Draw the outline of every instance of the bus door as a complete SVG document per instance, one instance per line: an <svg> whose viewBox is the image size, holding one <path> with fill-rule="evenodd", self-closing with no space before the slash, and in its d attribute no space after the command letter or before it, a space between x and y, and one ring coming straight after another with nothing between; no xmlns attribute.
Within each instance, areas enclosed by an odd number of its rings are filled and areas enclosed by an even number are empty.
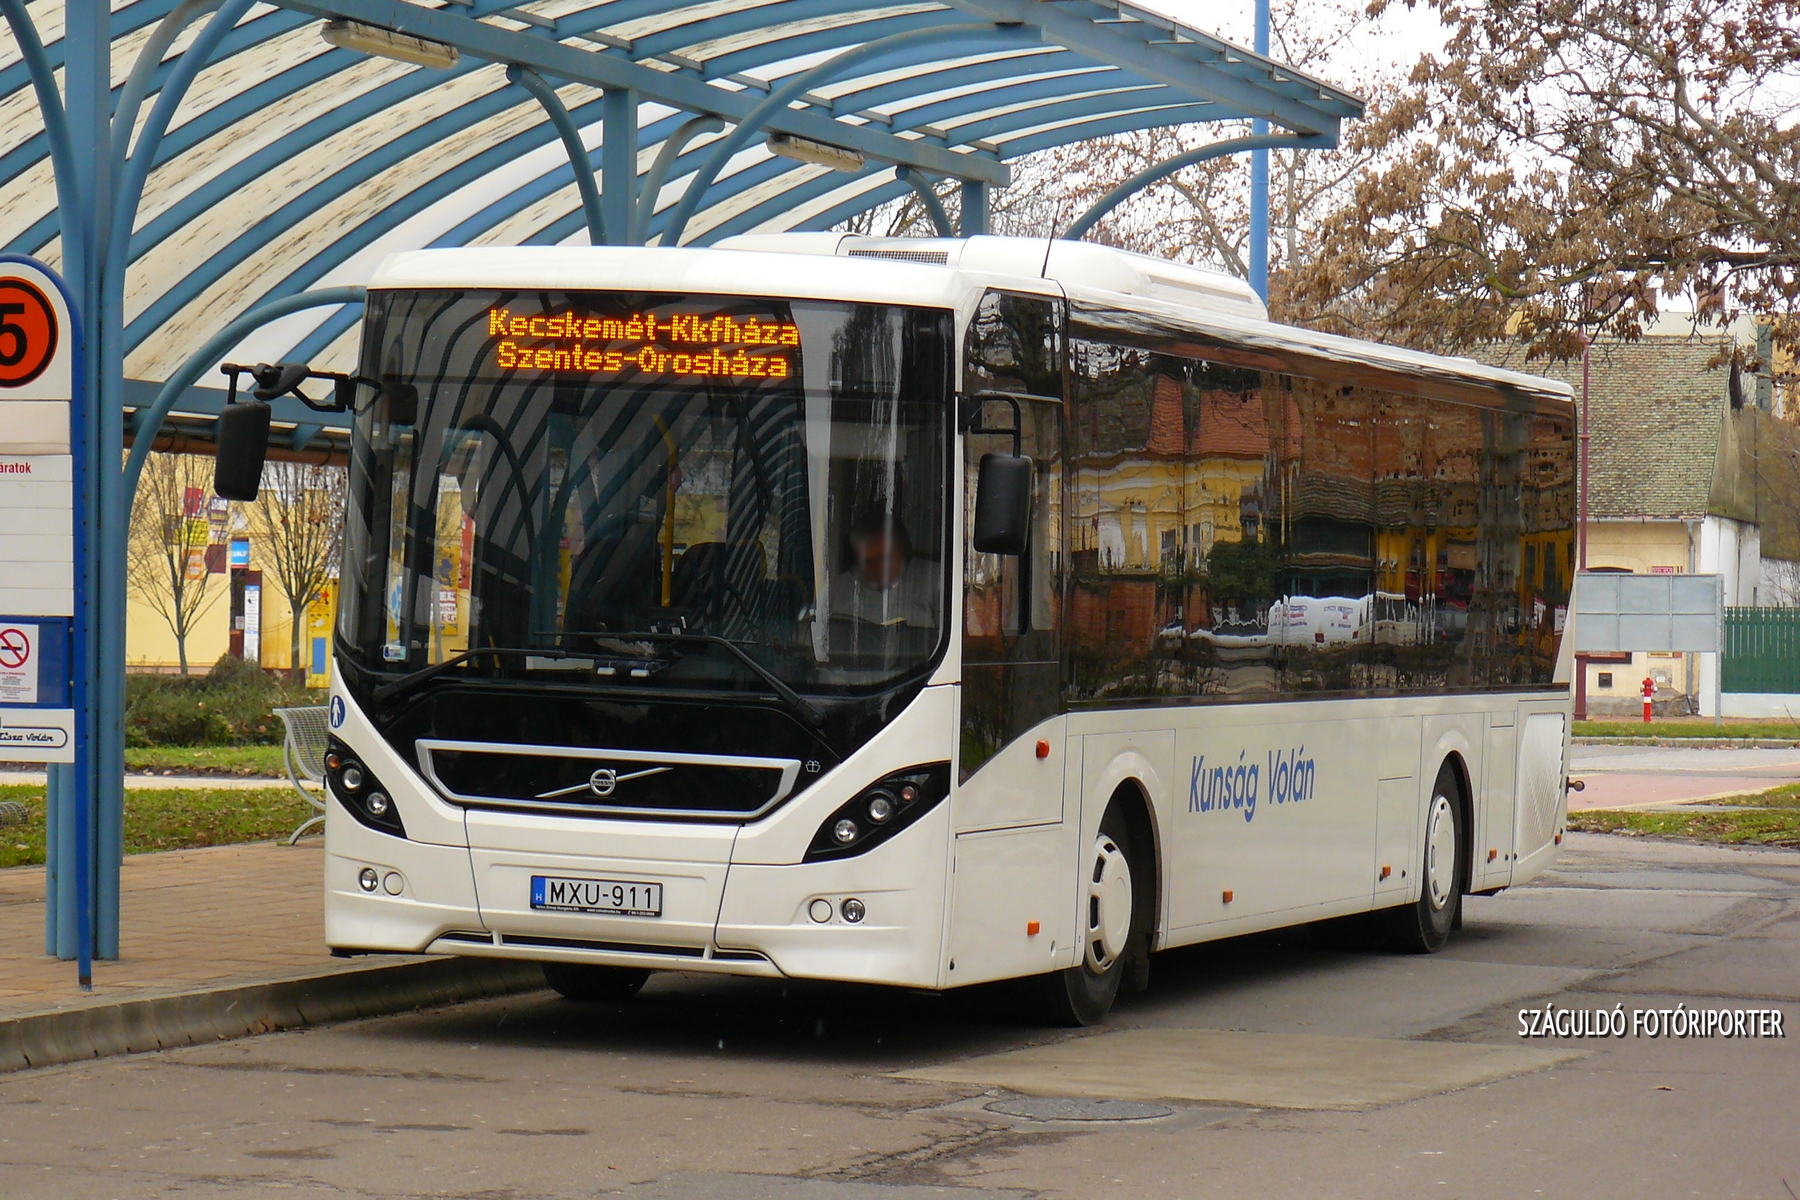
<svg viewBox="0 0 1800 1200"><path fill-rule="evenodd" d="M1050 298L994 292L985 296L965 339L962 458L964 535L963 624L958 785L953 796L954 910L944 978L951 986L1049 969L1072 952L1073 936L1062 902L1073 866L1072 845L1065 828L1065 738L1062 708L1062 459L1061 302ZM1019 556L977 554L969 540L982 457L1016 452L1034 463L1035 486L1028 549Z"/></svg>

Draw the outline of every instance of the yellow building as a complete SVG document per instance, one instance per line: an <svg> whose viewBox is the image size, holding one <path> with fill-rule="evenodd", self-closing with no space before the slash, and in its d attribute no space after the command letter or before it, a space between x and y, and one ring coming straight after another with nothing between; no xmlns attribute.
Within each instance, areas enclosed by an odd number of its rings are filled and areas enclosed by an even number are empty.
<svg viewBox="0 0 1800 1200"><path fill-rule="evenodd" d="M235 539L241 566L231 566L232 542L220 543L204 567L224 567L208 571L198 601L198 613L187 637L186 656L190 674L203 675L221 656L254 648L256 661L266 670L286 672L292 668L290 607L273 576L259 563L254 539L241 534ZM126 658L128 671L174 674L180 671L180 654L170 621L136 589L128 590ZM305 609L301 654L309 687L326 687L330 676L330 639L335 620L337 584L334 579L312 599ZM248 587L258 588L253 599L245 595L246 585L233 586L234 573L247 571Z"/></svg>

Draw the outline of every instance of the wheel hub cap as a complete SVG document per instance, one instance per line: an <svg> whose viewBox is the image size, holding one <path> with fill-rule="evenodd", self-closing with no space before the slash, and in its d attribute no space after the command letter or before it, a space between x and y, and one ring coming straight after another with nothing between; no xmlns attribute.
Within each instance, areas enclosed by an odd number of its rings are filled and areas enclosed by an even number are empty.
<svg viewBox="0 0 1800 1200"><path fill-rule="evenodd" d="M1112 838L1102 834L1096 840L1089 881L1087 912L1088 921L1086 963L1090 970L1099 973L1108 970L1123 952L1131 929L1133 896L1129 864L1123 852Z"/></svg>
<svg viewBox="0 0 1800 1200"><path fill-rule="evenodd" d="M1427 827L1426 883L1430 904L1434 910L1442 910L1452 898L1455 885L1456 863L1455 822L1450 800L1444 795L1434 797Z"/></svg>

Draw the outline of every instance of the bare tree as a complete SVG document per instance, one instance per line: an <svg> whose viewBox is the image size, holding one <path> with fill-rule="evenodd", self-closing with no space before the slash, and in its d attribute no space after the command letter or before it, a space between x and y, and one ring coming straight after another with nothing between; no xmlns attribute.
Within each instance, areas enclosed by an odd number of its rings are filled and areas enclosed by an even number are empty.
<svg viewBox="0 0 1800 1200"><path fill-rule="evenodd" d="M339 560L347 486L344 469L297 462L272 461L265 466L259 498L246 506L250 530L257 543L259 561L288 602L291 617L290 668L296 681L305 677L302 653L304 613L312 598L323 588Z"/></svg>
<svg viewBox="0 0 1800 1200"><path fill-rule="evenodd" d="M181 674L189 674L187 640L198 623L226 590L214 581L224 579L209 571L205 556L208 543L207 503L211 494L212 460L195 456L152 453L146 461L133 507L128 534L127 583L129 590L164 619L175 638Z"/></svg>

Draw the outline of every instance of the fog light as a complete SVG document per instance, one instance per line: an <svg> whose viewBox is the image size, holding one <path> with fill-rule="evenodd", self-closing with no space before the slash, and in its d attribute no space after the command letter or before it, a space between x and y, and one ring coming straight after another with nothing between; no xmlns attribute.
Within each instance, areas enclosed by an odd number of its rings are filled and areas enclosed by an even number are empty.
<svg viewBox="0 0 1800 1200"><path fill-rule="evenodd" d="M840 911L845 921L852 923L860 923L866 914L864 903L860 899L854 898L847 898L842 903Z"/></svg>
<svg viewBox="0 0 1800 1200"><path fill-rule="evenodd" d="M363 773L358 765L351 763L343 768L341 778L343 786L350 791L355 791L361 787L363 782Z"/></svg>
<svg viewBox="0 0 1800 1200"><path fill-rule="evenodd" d="M383 878L383 888L388 895L398 896L402 891L404 886L402 876L396 872L390 872Z"/></svg>
<svg viewBox="0 0 1800 1200"><path fill-rule="evenodd" d="M372 868L365 867L359 873L358 878L359 886L366 892L374 892L379 885L379 879L378 872Z"/></svg>
<svg viewBox="0 0 1800 1200"><path fill-rule="evenodd" d="M817 923L827 923L832 917L832 906L828 900L820 898L812 901L809 906L808 913L811 919Z"/></svg>
<svg viewBox="0 0 1800 1200"><path fill-rule="evenodd" d="M388 812L390 805L388 798L382 792L373 792L366 798L365 805L368 812L373 816L378 818L384 816Z"/></svg>
<svg viewBox="0 0 1800 1200"><path fill-rule="evenodd" d="M867 814L872 823L879 825L884 823L890 819L894 812L894 803L887 795L878 793L871 798L867 806Z"/></svg>
<svg viewBox="0 0 1800 1200"><path fill-rule="evenodd" d="M847 845L856 840L859 831L856 823L852 820L846 818L838 821L834 828L833 835L838 843Z"/></svg>

